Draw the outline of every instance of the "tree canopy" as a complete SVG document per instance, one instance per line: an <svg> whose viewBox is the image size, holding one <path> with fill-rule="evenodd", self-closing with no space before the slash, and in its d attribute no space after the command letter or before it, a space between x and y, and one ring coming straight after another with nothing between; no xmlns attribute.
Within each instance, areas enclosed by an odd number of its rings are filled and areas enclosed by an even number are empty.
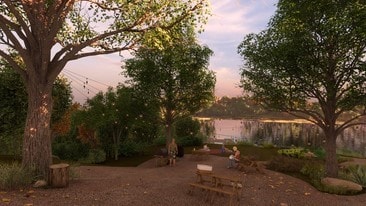
<svg viewBox="0 0 366 206"><path fill-rule="evenodd" d="M179 118L188 116L195 113L212 102L214 98L215 74L208 69L209 59L213 52L207 47L198 45L189 41L187 42L178 42L162 50L158 49L145 48L141 48L135 53L135 57L126 61L125 69L123 73L130 79L129 83L138 90L140 96L144 98L146 102L150 102L159 106L161 115L160 121L167 128L167 141L171 141L172 135L171 125Z"/></svg>
<svg viewBox="0 0 366 206"><path fill-rule="evenodd" d="M326 138L326 171L328 176L337 176L338 169L336 155L336 138L344 129L353 125L365 123L359 119L365 115L366 97L366 67L365 63L366 45L366 24L364 20L366 16L366 5L365 1L352 0L348 1L340 0L303 0L294 2L290 0L279 0L276 13L270 22L267 29L257 34L248 34L240 45L238 51L244 60L244 66L241 71L242 78L241 83L244 90L251 94L253 98L268 108L288 112L297 117L305 118L317 125L324 131ZM342 114L350 111L354 113L352 117L342 122L338 121Z"/></svg>

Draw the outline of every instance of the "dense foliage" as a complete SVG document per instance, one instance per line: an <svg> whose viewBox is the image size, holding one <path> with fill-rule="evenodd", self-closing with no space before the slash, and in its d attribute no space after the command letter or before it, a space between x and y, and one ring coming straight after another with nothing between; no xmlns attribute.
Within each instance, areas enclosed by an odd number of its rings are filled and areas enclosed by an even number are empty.
<svg viewBox="0 0 366 206"><path fill-rule="evenodd" d="M157 118L158 120L158 108L153 105L147 105L135 94L133 89L121 85L115 89L109 88L107 92L103 93L101 92L87 101L83 109L75 113L73 123L73 130L76 131L78 141L86 145L90 148L95 149L99 148L106 152L107 157L113 157L117 160L120 155L129 155L127 151L131 151L131 145L136 144L151 143L156 137L158 133Z"/></svg>
<svg viewBox="0 0 366 206"><path fill-rule="evenodd" d="M193 34L189 33L188 37L186 37L179 42L174 42L174 44L161 50L152 48L141 48L135 53L134 58L127 60L124 69L124 74L130 79L129 83L134 87L146 103L157 105L160 109L160 123L165 126L167 140L169 143L173 135L173 124L180 118L189 116L194 114L211 103L214 97L214 88L216 80L213 71L208 70L209 58L213 53L207 46L201 46L194 42Z"/></svg>
<svg viewBox="0 0 366 206"><path fill-rule="evenodd" d="M2 62L0 66L0 92L1 96L0 107L0 143L2 147L0 154L17 155L21 155L22 137L22 133L24 128L27 111L27 96L26 89L18 73L12 70L9 65L4 62ZM52 115L52 125L60 123L62 117L70 107L72 99L70 83L64 77L58 77L55 81L52 94L54 98L54 108Z"/></svg>

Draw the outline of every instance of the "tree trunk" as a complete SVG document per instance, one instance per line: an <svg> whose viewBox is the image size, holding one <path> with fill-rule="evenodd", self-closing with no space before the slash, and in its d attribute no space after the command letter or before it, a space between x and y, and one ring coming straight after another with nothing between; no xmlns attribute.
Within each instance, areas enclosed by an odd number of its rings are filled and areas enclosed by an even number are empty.
<svg viewBox="0 0 366 206"><path fill-rule="evenodd" d="M171 109L169 109L167 108L166 114L164 116L165 118L163 122L164 122L166 139L166 146L168 147L173 137L173 115Z"/></svg>
<svg viewBox="0 0 366 206"><path fill-rule="evenodd" d="M325 155L325 168L326 176L329 177L338 177L338 164L336 152L336 135L332 133L328 132L325 133L326 139L325 150L326 154Z"/></svg>
<svg viewBox="0 0 366 206"><path fill-rule="evenodd" d="M48 179L49 167L52 163L51 134L50 126L52 110L52 85L42 84L38 82L28 82L27 88L28 96L28 109L26 123L24 133L22 157L22 166L27 169L35 170L36 174L41 176L46 180Z"/></svg>
<svg viewBox="0 0 366 206"><path fill-rule="evenodd" d="M172 123L168 122L170 123L168 123L165 125L166 141L166 146L168 147L172 139Z"/></svg>
<svg viewBox="0 0 366 206"><path fill-rule="evenodd" d="M118 150L117 135L116 136L115 132L114 130L112 136L113 142L113 146L112 146L114 158L116 160L118 160Z"/></svg>

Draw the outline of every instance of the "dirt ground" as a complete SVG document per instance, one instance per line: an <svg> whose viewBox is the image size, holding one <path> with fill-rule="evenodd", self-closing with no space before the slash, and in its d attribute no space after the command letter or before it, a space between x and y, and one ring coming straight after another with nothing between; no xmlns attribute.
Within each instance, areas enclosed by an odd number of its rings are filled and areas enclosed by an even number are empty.
<svg viewBox="0 0 366 206"><path fill-rule="evenodd" d="M243 192L237 205L254 206L329 206L366 206L366 194L354 196L341 196L319 192L309 184L299 179L277 172L266 170L264 174L252 172L246 174L233 169L226 169L228 158L210 155L207 160L197 161L192 159L191 155L187 155L179 159L175 167L155 167L155 159L150 160L137 167L117 167L81 166L75 170L81 175L78 179L72 180L67 188L53 189L36 189L6 192L0 190L0 205L33 206L45 206L49 205L60 206L70 205L77 206L97 206L101 205L116 206L156 206L219 205L228 205L229 198L225 196L216 197L212 204L205 201L203 192L195 189L192 194L188 194L189 188L188 184L196 180L195 172L198 163L212 165L214 173L230 176L240 176L243 181Z"/></svg>

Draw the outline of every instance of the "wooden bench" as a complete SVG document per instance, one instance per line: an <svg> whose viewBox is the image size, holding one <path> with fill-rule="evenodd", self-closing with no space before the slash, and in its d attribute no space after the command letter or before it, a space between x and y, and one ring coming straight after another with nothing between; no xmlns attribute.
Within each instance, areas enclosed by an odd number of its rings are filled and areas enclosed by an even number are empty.
<svg viewBox="0 0 366 206"><path fill-rule="evenodd" d="M215 194L221 194L228 195L230 198L229 204L230 206L233 205L233 200L236 195L237 195L235 191L233 190L226 190L222 188L212 186L208 185L204 185L199 183L191 183L189 184L191 188L189 191L189 194L191 194L193 190L193 188L199 188L206 192L205 200L208 201L208 200L211 195L211 198L210 203L212 204L214 200Z"/></svg>
<svg viewBox="0 0 366 206"><path fill-rule="evenodd" d="M204 184L206 182L212 183L212 179L211 176L213 173L211 169L211 171L201 170L197 169L196 174L197 178L196 181L197 183Z"/></svg>
<svg viewBox="0 0 366 206"><path fill-rule="evenodd" d="M194 188L198 188L205 192L205 199L207 202L211 196L210 203L213 203L214 199L217 195L228 195L230 199L229 205L233 205L233 199L236 197L239 204L241 193L242 187L242 183L241 179L225 176L213 174L212 172L202 171L196 171L197 179L195 183L189 183L190 188L188 192L190 194L192 194Z"/></svg>

